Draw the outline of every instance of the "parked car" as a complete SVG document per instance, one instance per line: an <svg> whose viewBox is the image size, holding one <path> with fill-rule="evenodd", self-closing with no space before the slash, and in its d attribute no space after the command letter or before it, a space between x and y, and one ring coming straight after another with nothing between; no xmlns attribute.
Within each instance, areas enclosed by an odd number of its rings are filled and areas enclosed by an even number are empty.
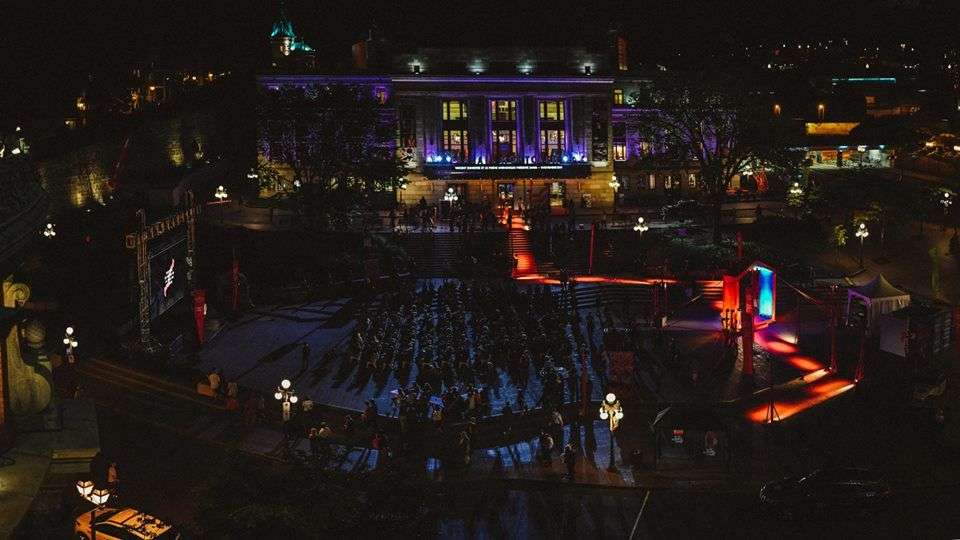
<svg viewBox="0 0 960 540"><path fill-rule="evenodd" d="M821 514L826 511L874 511L890 497L890 488L874 473L868 470L852 468L834 468L832 469L819 469L803 476L790 477L766 484L760 491L760 502L769 510L786 517L793 517L808 513Z"/></svg>
<svg viewBox="0 0 960 540"><path fill-rule="evenodd" d="M117 509L113 508L105 508L95 511L95 526L97 540L176 540L180 538L180 532L174 527L153 516L132 508ZM78 538L88 540L92 537L91 530L91 512L84 512L76 518L74 530Z"/></svg>

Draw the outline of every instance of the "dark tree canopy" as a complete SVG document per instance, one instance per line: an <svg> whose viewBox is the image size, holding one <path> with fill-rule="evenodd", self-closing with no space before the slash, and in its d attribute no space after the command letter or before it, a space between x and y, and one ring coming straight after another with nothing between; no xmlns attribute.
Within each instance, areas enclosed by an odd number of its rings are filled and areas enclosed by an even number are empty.
<svg viewBox="0 0 960 540"><path fill-rule="evenodd" d="M338 214L365 209L375 202L378 193L391 193L401 182L406 171L391 145L386 142L393 139L393 125L384 117L382 108L373 98L357 88L343 85L305 87L286 87L262 92L258 110L259 145L261 153L272 163L289 167L292 176L302 187L299 193L303 208L322 228Z"/></svg>

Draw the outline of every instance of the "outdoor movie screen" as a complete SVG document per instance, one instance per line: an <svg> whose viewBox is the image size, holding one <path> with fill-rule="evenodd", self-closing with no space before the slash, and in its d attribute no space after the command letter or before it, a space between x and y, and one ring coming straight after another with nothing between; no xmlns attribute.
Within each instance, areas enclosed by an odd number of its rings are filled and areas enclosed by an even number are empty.
<svg viewBox="0 0 960 540"><path fill-rule="evenodd" d="M151 279L150 318L154 319L162 314L184 297L186 288L186 238L180 235L151 245L150 250L150 273Z"/></svg>

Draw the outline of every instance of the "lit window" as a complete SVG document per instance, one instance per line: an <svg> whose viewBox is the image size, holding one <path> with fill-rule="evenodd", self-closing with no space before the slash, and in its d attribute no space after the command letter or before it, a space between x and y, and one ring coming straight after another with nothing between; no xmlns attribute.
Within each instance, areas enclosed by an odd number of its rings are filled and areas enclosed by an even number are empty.
<svg viewBox="0 0 960 540"><path fill-rule="evenodd" d="M613 94L613 100L615 105L622 105L624 102L624 97L623 90L618 88L619 89L614 89Z"/></svg>
<svg viewBox="0 0 960 540"><path fill-rule="evenodd" d="M516 130L512 129L498 129L491 132L493 161L500 161L514 158L516 153L516 147L517 141Z"/></svg>
<svg viewBox="0 0 960 540"><path fill-rule="evenodd" d="M649 183L649 188L652 189L656 189L656 178L655 174L650 173L648 177Z"/></svg>
<svg viewBox="0 0 960 540"><path fill-rule="evenodd" d="M540 138L541 146L541 155L546 159L562 155L565 150L565 132L561 129L542 129Z"/></svg>
<svg viewBox="0 0 960 540"><path fill-rule="evenodd" d="M450 121L463 120L467 118L467 103L459 100L446 100L442 102L442 119Z"/></svg>
<svg viewBox="0 0 960 540"><path fill-rule="evenodd" d="M503 121L515 121L516 117L516 100L492 100L490 103L492 121L498 122Z"/></svg>
<svg viewBox="0 0 960 540"><path fill-rule="evenodd" d="M616 161L626 161L626 144L613 144L613 159Z"/></svg>
<svg viewBox="0 0 960 540"><path fill-rule="evenodd" d="M466 130L454 129L443 129L442 147L445 153L453 156L463 161L468 155L468 134Z"/></svg>
<svg viewBox="0 0 960 540"><path fill-rule="evenodd" d="M668 174L664 179L664 188L666 189L670 189L673 187L672 184L672 175Z"/></svg>
<svg viewBox="0 0 960 540"><path fill-rule="evenodd" d="M386 88L382 87L377 87L375 91L375 97L378 103L382 105L386 103L388 94Z"/></svg>
<svg viewBox="0 0 960 540"><path fill-rule="evenodd" d="M688 186L691 188L696 188L697 184L697 178L695 173L689 173L688 176Z"/></svg>
<svg viewBox="0 0 960 540"><path fill-rule="evenodd" d="M555 101L540 101L540 119L546 121L560 121L564 120L564 102L560 100Z"/></svg>

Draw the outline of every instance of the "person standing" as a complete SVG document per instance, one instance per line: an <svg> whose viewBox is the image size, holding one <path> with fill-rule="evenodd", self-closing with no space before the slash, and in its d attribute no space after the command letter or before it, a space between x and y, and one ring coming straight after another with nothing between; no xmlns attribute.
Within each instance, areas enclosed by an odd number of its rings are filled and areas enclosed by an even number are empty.
<svg viewBox="0 0 960 540"><path fill-rule="evenodd" d="M108 467L107 472L107 487L114 499L118 497L119 485L119 476L117 464L116 462L111 462Z"/></svg>
<svg viewBox="0 0 960 540"><path fill-rule="evenodd" d="M568 443L564 448L562 455L562 459L567 472L566 478L571 481L574 479L575 469L577 457L572 443Z"/></svg>
<svg viewBox="0 0 960 540"><path fill-rule="evenodd" d="M309 345L307 343L303 343L301 353L301 372L306 372L308 368L309 359L310 351Z"/></svg>

